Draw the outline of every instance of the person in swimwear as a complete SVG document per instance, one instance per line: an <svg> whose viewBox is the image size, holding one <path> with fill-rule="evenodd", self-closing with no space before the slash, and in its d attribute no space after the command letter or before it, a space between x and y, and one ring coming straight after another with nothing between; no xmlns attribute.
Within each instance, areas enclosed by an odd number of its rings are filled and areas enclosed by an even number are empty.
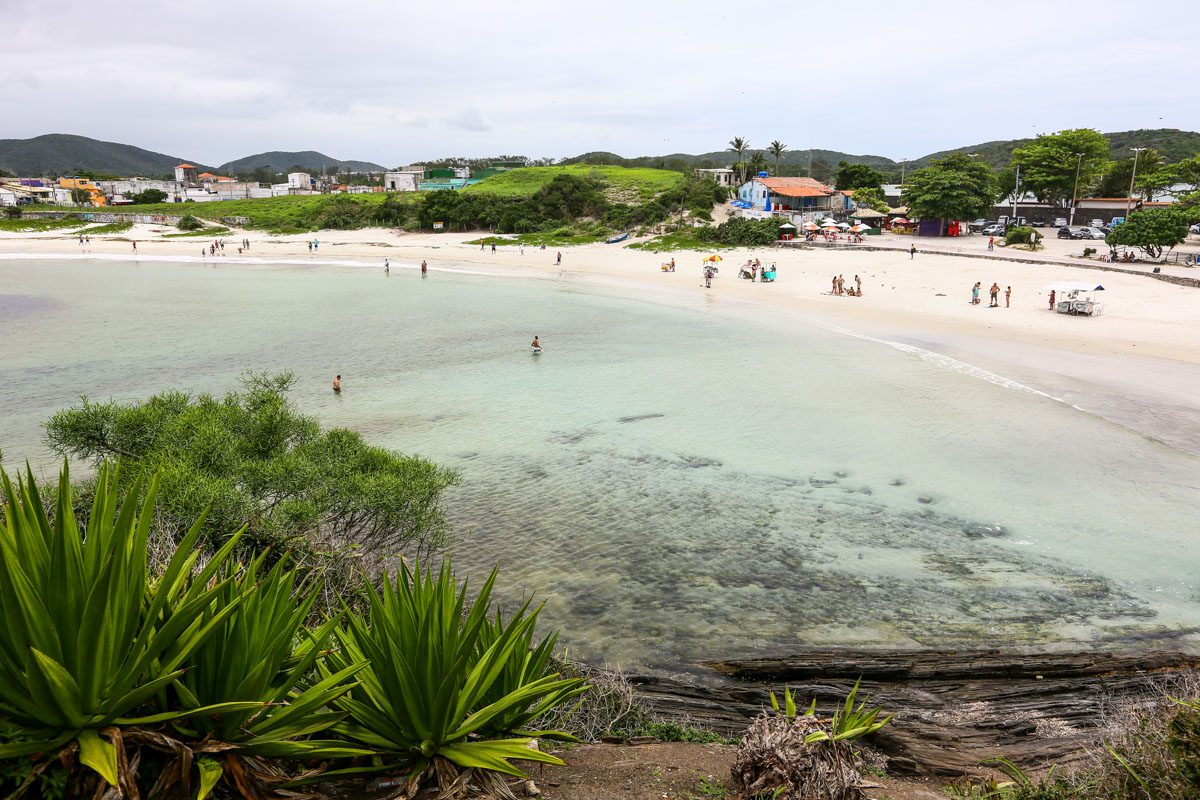
<svg viewBox="0 0 1200 800"><path fill-rule="evenodd" d="M341 377L338 373L335 377L332 383L332 388L335 393L340 393L341 389Z"/></svg>
<svg viewBox="0 0 1200 800"><path fill-rule="evenodd" d="M541 348L539 337L535 335L530 346L536 350L540 350Z"/></svg>

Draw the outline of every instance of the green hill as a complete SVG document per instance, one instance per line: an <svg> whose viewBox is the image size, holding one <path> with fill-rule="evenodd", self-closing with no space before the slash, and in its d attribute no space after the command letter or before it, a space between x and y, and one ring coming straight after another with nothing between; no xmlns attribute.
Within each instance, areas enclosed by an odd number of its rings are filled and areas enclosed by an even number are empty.
<svg viewBox="0 0 1200 800"><path fill-rule="evenodd" d="M293 167L299 167L307 171L321 173L327 170L342 172L383 172L387 169L381 165L370 162L351 160L338 160L316 151L271 151L248 156L225 163L218 168L220 172L225 174L250 172L259 168L266 168L277 173L289 172Z"/></svg>
<svg viewBox="0 0 1200 800"><path fill-rule="evenodd" d="M178 157L146 150L130 145L104 141L68 134L46 134L28 139L0 139L0 167L20 176L55 176L80 172L88 172L128 176L154 176L171 174L175 166L184 160Z"/></svg>
<svg viewBox="0 0 1200 800"><path fill-rule="evenodd" d="M1140 130L1105 133L1111 144L1112 159L1128 158L1130 147L1153 147L1170 163L1200 154L1200 133L1175 129L1146 129ZM562 163L654 167L669 166L674 167L729 166L736 157L730 151L715 151L698 154L675 153L658 156L627 158L605 151L593 151L567 159ZM858 155L823 149L786 150L781 159L781 164L806 168L810 156L817 176L822 177L818 164L827 170L842 160L852 164L865 164L889 172L900 172L900 162L884 156L872 155ZM984 162L995 168L1007 167L1013 150L1032 140L1026 138L985 142L932 153L908 161L908 169L923 166L935 159L954 153L977 153ZM774 166L774 160L767 152L765 156L768 170ZM761 149L752 148L751 153Z"/></svg>
<svg viewBox="0 0 1200 800"><path fill-rule="evenodd" d="M501 172L463 189L469 193L518 198L529 197L552 180L556 175L565 174L595 177L604 183L610 200L625 202L636 202L650 199L663 191L680 186L685 180L684 175L676 171L648 168L630 168L619 166L598 166L586 164L574 164L559 166L537 167L525 167Z"/></svg>

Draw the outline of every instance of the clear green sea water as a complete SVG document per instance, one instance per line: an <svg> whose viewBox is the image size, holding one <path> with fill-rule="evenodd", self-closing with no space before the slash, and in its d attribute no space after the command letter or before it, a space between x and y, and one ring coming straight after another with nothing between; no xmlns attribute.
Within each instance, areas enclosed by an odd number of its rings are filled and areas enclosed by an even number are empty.
<svg viewBox="0 0 1200 800"><path fill-rule="evenodd" d="M463 470L464 482L446 500L458 537L452 553L460 570L478 576L499 562L505 603L534 594L574 657L668 671L700 658L780 654L807 643L912 646L1128 646L1175 635L1193 649L1200 620L1200 461L1034 391L940 360L697 293L648 298L628 289L564 277L560 280L436 272L424 281L410 271L347 268L39 260L0 262L0 445L10 468L27 458L48 474L56 464L41 442L40 422L80 396L133 400L169 387L223 393L244 369L294 370L296 404L327 424L354 428L376 443L426 456ZM333 373L344 375L341 397L328 391ZM537 333L546 351L535 358L526 346Z"/></svg>

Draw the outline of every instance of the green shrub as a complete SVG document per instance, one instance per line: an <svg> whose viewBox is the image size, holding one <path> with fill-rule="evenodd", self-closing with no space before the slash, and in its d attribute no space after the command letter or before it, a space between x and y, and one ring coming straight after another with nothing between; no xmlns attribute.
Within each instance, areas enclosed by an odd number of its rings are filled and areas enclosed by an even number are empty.
<svg viewBox="0 0 1200 800"><path fill-rule="evenodd" d="M1095 248L1089 247L1085 247L1082 254L1084 258L1087 258L1097 253L1097 249Z"/></svg>
<svg viewBox="0 0 1200 800"><path fill-rule="evenodd" d="M1005 234L1005 241L1006 245L1030 245L1032 236L1034 242L1040 242L1042 235L1033 228L1028 226L1015 226L1008 229Z"/></svg>
<svg viewBox="0 0 1200 800"><path fill-rule="evenodd" d="M471 776L458 773L480 768L521 776L512 759L561 765L560 759L527 747L531 737L571 738L559 731L527 731L529 722L584 692L584 680L546 672L547 645L533 646L534 626L540 609L523 607L507 621L487 618L490 595L497 574L494 570L472 602L468 602L466 585L457 590L447 563L436 574L402 566L395 582L387 582L378 590L368 585L369 610L366 614L348 613L346 626L339 632L340 650L331 654L321 669L325 676L359 663L370 662L357 676L358 684L335 704L349 716L337 729L342 735L385 756L393 764L406 764L413 781L436 778L445 790L448 773L467 782Z"/></svg>
<svg viewBox="0 0 1200 800"><path fill-rule="evenodd" d="M195 231L200 229L203 227L203 223L198 219L191 215L185 215L176 223L176 227L183 231Z"/></svg>
<svg viewBox="0 0 1200 800"><path fill-rule="evenodd" d="M4 211L4 216L8 219L19 219L22 215L22 211L18 206L12 205L14 206L5 206Z"/></svg>

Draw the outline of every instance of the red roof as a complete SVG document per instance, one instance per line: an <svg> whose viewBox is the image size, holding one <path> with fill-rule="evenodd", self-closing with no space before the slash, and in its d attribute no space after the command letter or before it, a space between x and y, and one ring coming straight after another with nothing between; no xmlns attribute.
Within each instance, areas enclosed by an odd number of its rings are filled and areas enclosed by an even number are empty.
<svg viewBox="0 0 1200 800"><path fill-rule="evenodd" d="M177 165L176 169L194 169L197 168L193 165L185 163L181 163L180 165Z"/></svg>
<svg viewBox="0 0 1200 800"><path fill-rule="evenodd" d="M809 177L781 177L769 178L756 178L755 180L767 187L771 192L782 196L793 197L822 197L834 194L836 190Z"/></svg>

